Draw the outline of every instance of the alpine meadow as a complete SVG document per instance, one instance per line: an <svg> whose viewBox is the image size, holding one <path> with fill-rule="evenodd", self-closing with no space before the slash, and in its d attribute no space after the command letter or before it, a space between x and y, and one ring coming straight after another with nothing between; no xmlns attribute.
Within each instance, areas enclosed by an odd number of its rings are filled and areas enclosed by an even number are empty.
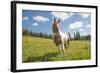
<svg viewBox="0 0 100 73"><path fill-rule="evenodd" d="M74 60L84 60L91 59L91 52L90 41L84 40L80 41L78 40L74 41L76 40L71 41L69 49L67 49L67 53L61 56L59 56L59 52L58 49L54 44L52 39L48 39L37 37L27 36L23 36L23 47L22 51L23 49L22 56L23 56L22 58L23 60L21 61L26 62L38 62L53 61L67 61L71 60L69 61Z"/></svg>

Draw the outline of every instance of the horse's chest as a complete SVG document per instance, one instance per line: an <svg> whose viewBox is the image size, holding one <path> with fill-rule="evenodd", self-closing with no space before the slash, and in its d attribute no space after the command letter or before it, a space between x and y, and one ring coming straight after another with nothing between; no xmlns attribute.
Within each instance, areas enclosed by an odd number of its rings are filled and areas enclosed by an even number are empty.
<svg viewBox="0 0 100 73"><path fill-rule="evenodd" d="M55 44L57 45L61 44L61 36L55 36L54 39Z"/></svg>

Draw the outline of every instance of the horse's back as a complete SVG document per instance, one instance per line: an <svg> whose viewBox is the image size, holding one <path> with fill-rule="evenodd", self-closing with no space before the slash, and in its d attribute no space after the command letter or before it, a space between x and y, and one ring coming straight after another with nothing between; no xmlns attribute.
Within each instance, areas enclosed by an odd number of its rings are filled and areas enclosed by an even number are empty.
<svg viewBox="0 0 100 73"><path fill-rule="evenodd" d="M64 32L63 34L62 32L63 39L67 40L65 41L70 40L70 36L68 32Z"/></svg>

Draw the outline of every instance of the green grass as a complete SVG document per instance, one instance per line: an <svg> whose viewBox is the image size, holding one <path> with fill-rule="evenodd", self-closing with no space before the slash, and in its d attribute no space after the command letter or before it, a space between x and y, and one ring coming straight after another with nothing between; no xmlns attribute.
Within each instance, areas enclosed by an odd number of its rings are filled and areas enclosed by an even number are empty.
<svg viewBox="0 0 100 73"><path fill-rule="evenodd" d="M59 53L58 49L53 42L53 41L52 39L48 39L36 37L27 36L23 36L23 42L22 47L23 45L22 52L22 61L25 62L37 62L52 61L61 61L76 60L86 60L91 58L91 51L90 42L88 41L71 41L70 46L69 50L68 48L66 54L60 56Z"/></svg>

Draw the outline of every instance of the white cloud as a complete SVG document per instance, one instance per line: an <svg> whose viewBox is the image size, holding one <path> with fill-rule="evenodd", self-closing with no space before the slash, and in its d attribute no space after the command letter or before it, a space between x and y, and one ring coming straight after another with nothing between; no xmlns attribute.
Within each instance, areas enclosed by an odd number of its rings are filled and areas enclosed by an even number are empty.
<svg viewBox="0 0 100 73"><path fill-rule="evenodd" d="M75 13L73 13L61 12L52 12L51 15L52 13L53 17L59 18L63 21L67 19Z"/></svg>
<svg viewBox="0 0 100 73"><path fill-rule="evenodd" d="M48 22L49 20L49 19L43 16L37 16L33 17L34 20L40 22Z"/></svg>
<svg viewBox="0 0 100 73"><path fill-rule="evenodd" d="M83 26L83 22L79 21L76 21L76 22L69 25L69 29L77 29L82 27Z"/></svg>
<svg viewBox="0 0 100 73"><path fill-rule="evenodd" d="M72 15L73 17L74 13L69 13L71 17Z"/></svg>
<svg viewBox="0 0 100 73"><path fill-rule="evenodd" d="M87 18L91 15L88 13L80 13L80 14L83 18Z"/></svg>
<svg viewBox="0 0 100 73"><path fill-rule="evenodd" d="M79 31L81 32L85 30L83 29L82 27Z"/></svg>
<svg viewBox="0 0 100 73"><path fill-rule="evenodd" d="M84 36L88 35L90 33L84 32L82 32L81 35Z"/></svg>
<svg viewBox="0 0 100 73"><path fill-rule="evenodd" d="M92 26L89 24L85 26L88 28Z"/></svg>
<svg viewBox="0 0 100 73"><path fill-rule="evenodd" d="M32 26L38 26L40 24L37 23L33 23Z"/></svg>
<svg viewBox="0 0 100 73"><path fill-rule="evenodd" d="M26 20L30 19L26 16L22 17L22 20Z"/></svg>

